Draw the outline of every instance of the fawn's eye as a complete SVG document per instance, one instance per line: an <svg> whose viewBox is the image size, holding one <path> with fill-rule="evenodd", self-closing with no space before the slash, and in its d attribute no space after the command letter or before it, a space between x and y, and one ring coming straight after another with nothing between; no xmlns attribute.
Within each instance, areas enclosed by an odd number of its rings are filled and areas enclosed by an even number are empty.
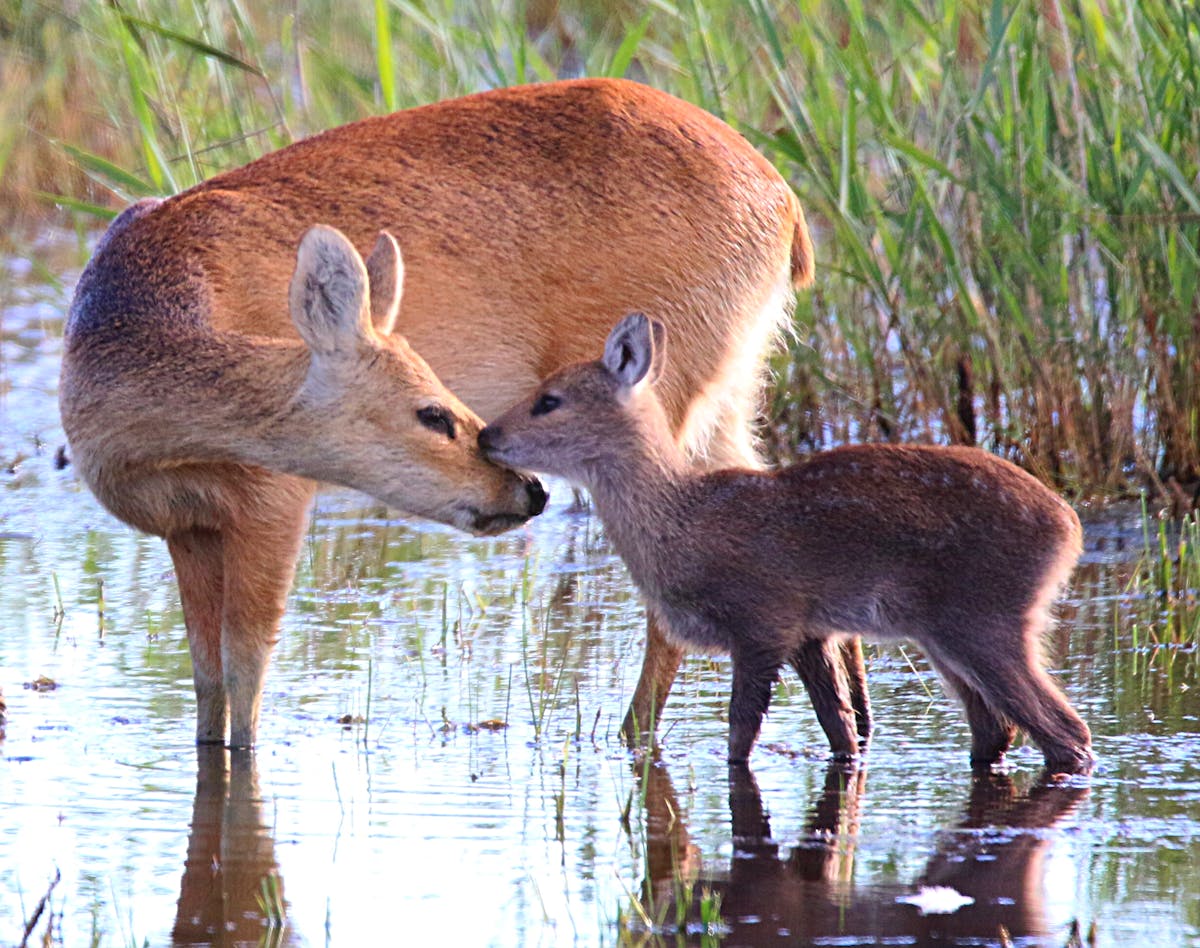
<svg viewBox="0 0 1200 948"><path fill-rule="evenodd" d="M531 416L537 416L546 414L552 412L560 406L562 401L560 397L547 393L538 398L531 411Z"/></svg>
<svg viewBox="0 0 1200 948"><path fill-rule="evenodd" d="M417 410L416 414L420 423L429 430L443 434L450 440L454 440L456 436L456 427L454 418L444 409L436 406L429 406Z"/></svg>

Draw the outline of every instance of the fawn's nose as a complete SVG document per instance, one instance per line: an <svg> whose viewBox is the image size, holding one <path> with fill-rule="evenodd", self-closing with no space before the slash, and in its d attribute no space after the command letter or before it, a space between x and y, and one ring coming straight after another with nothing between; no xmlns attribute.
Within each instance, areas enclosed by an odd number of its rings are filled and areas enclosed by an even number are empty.
<svg viewBox="0 0 1200 948"><path fill-rule="evenodd" d="M542 513L546 506L548 499L548 493L538 479L534 478L530 478L526 485L526 491L529 498L530 510L530 516L537 516Z"/></svg>
<svg viewBox="0 0 1200 948"><path fill-rule="evenodd" d="M481 430L477 437L477 443L481 451L486 455L497 447L500 433L499 429L492 425L488 425Z"/></svg>

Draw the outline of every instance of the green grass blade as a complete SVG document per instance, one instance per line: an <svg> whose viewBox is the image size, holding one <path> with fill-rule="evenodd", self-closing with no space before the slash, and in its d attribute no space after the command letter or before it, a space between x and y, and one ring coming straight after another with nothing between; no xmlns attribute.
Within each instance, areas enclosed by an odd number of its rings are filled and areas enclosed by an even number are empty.
<svg viewBox="0 0 1200 948"><path fill-rule="evenodd" d="M265 73L258 67L228 52L197 39L148 20L122 12L118 15L141 45L140 38L136 34L137 29L143 29L179 44L190 50L261 78L265 78Z"/></svg>
<svg viewBox="0 0 1200 948"><path fill-rule="evenodd" d="M608 77L621 78L625 76L641 42L644 38L650 25L653 10L648 10L641 18L626 34L604 73Z"/></svg>
<svg viewBox="0 0 1200 948"><path fill-rule="evenodd" d="M65 195L37 191L33 194L38 200L87 215L105 221L115 218L120 211L103 207L80 199Z"/></svg>
<svg viewBox="0 0 1200 948"><path fill-rule="evenodd" d="M1135 139L1146 155L1170 181L1181 198L1186 202L1193 212L1200 213L1200 198L1189 184L1176 162L1161 146L1142 131L1138 130L1134 134Z"/></svg>
<svg viewBox="0 0 1200 948"><path fill-rule="evenodd" d="M394 66L392 58L392 46L390 16L388 0L375 0L374 6L375 14L376 64L380 91L385 109L389 112L397 111L398 107Z"/></svg>
<svg viewBox="0 0 1200 948"><path fill-rule="evenodd" d="M136 196L149 196L158 193L154 184L104 158L87 151L80 147L64 142L53 142L74 159L79 166L91 175L98 175L108 187L115 185Z"/></svg>

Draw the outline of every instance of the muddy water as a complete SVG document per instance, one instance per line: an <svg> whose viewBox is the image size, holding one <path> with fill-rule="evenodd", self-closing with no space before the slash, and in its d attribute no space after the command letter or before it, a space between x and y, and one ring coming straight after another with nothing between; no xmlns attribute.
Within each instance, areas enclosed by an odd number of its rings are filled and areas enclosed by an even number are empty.
<svg viewBox="0 0 1200 948"><path fill-rule="evenodd" d="M637 673L643 616L594 518L569 512L565 490L531 527L489 542L398 519L349 492L322 493L267 688L260 749L254 755L198 750L191 744L194 708L179 599L164 545L115 523L52 457L62 440L54 400L65 290L45 286L18 263L0 270L0 463L0 629L0 685L9 709L0 750L0 945L44 938L60 944L675 944L761 944L1000 944L1004 929L1015 944L1066 945L1073 923L1101 945L1200 945L1200 691L1194 650L1153 645L1155 606L1124 589L1141 530L1123 518L1089 521L1089 553L1047 652L1065 688L1094 729L1100 764L1091 780L1048 788L1037 783L1039 754L1018 748L1008 774L973 783L966 772L966 725L915 652L871 649L869 670L879 732L861 768L829 768L810 706L793 677L783 679L750 770L730 773L724 761L726 662L690 660L666 715L662 760L641 765L624 752L615 733Z"/></svg>

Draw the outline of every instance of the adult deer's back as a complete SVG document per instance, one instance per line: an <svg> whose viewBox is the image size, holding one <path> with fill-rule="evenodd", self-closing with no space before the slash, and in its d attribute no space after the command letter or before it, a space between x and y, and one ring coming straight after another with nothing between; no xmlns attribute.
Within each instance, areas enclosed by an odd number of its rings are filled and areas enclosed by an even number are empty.
<svg viewBox="0 0 1200 948"><path fill-rule="evenodd" d="M486 419L552 370L588 355L604 342L613 314L642 308L657 314L680 342L659 390L674 430L689 454L721 465L754 463L751 430L763 354L786 317L792 288L811 280L812 252L800 206L782 178L737 133L702 110L640 85L621 81L581 80L501 90L363 121L315 136L162 202L146 202L122 216L86 271L67 329L61 408L72 447L102 500L127 521L168 538L179 575L199 689L208 688L214 709L228 696L200 677L230 684L231 665L250 666L248 691L257 696L291 576L314 478L323 470L288 467L299 478L267 472L258 456L209 458L192 443L172 457L173 442L202 407L165 385L154 393L156 411L179 418L179 428L157 425L158 468L139 467L147 426L130 425L146 398L137 382L149 367L166 370L233 342L295 339L288 294L299 238L313 223L332 225L362 252L385 230L395 235L403 252L403 304L396 327L448 388ZM631 717L648 723L674 677L680 654L651 629L648 659ZM270 382L244 373L240 381L219 365L191 372L217 389ZM254 712L233 709L235 744L254 741ZM242 412L246 432L269 435L271 419L250 407ZM198 732L202 740L219 740L224 718L215 711ZM137 506L133 482L156 481L154 503ZM426 467L440 464L435 451L419 458ZM189 479L161 475L184 466Z"/></svg>

